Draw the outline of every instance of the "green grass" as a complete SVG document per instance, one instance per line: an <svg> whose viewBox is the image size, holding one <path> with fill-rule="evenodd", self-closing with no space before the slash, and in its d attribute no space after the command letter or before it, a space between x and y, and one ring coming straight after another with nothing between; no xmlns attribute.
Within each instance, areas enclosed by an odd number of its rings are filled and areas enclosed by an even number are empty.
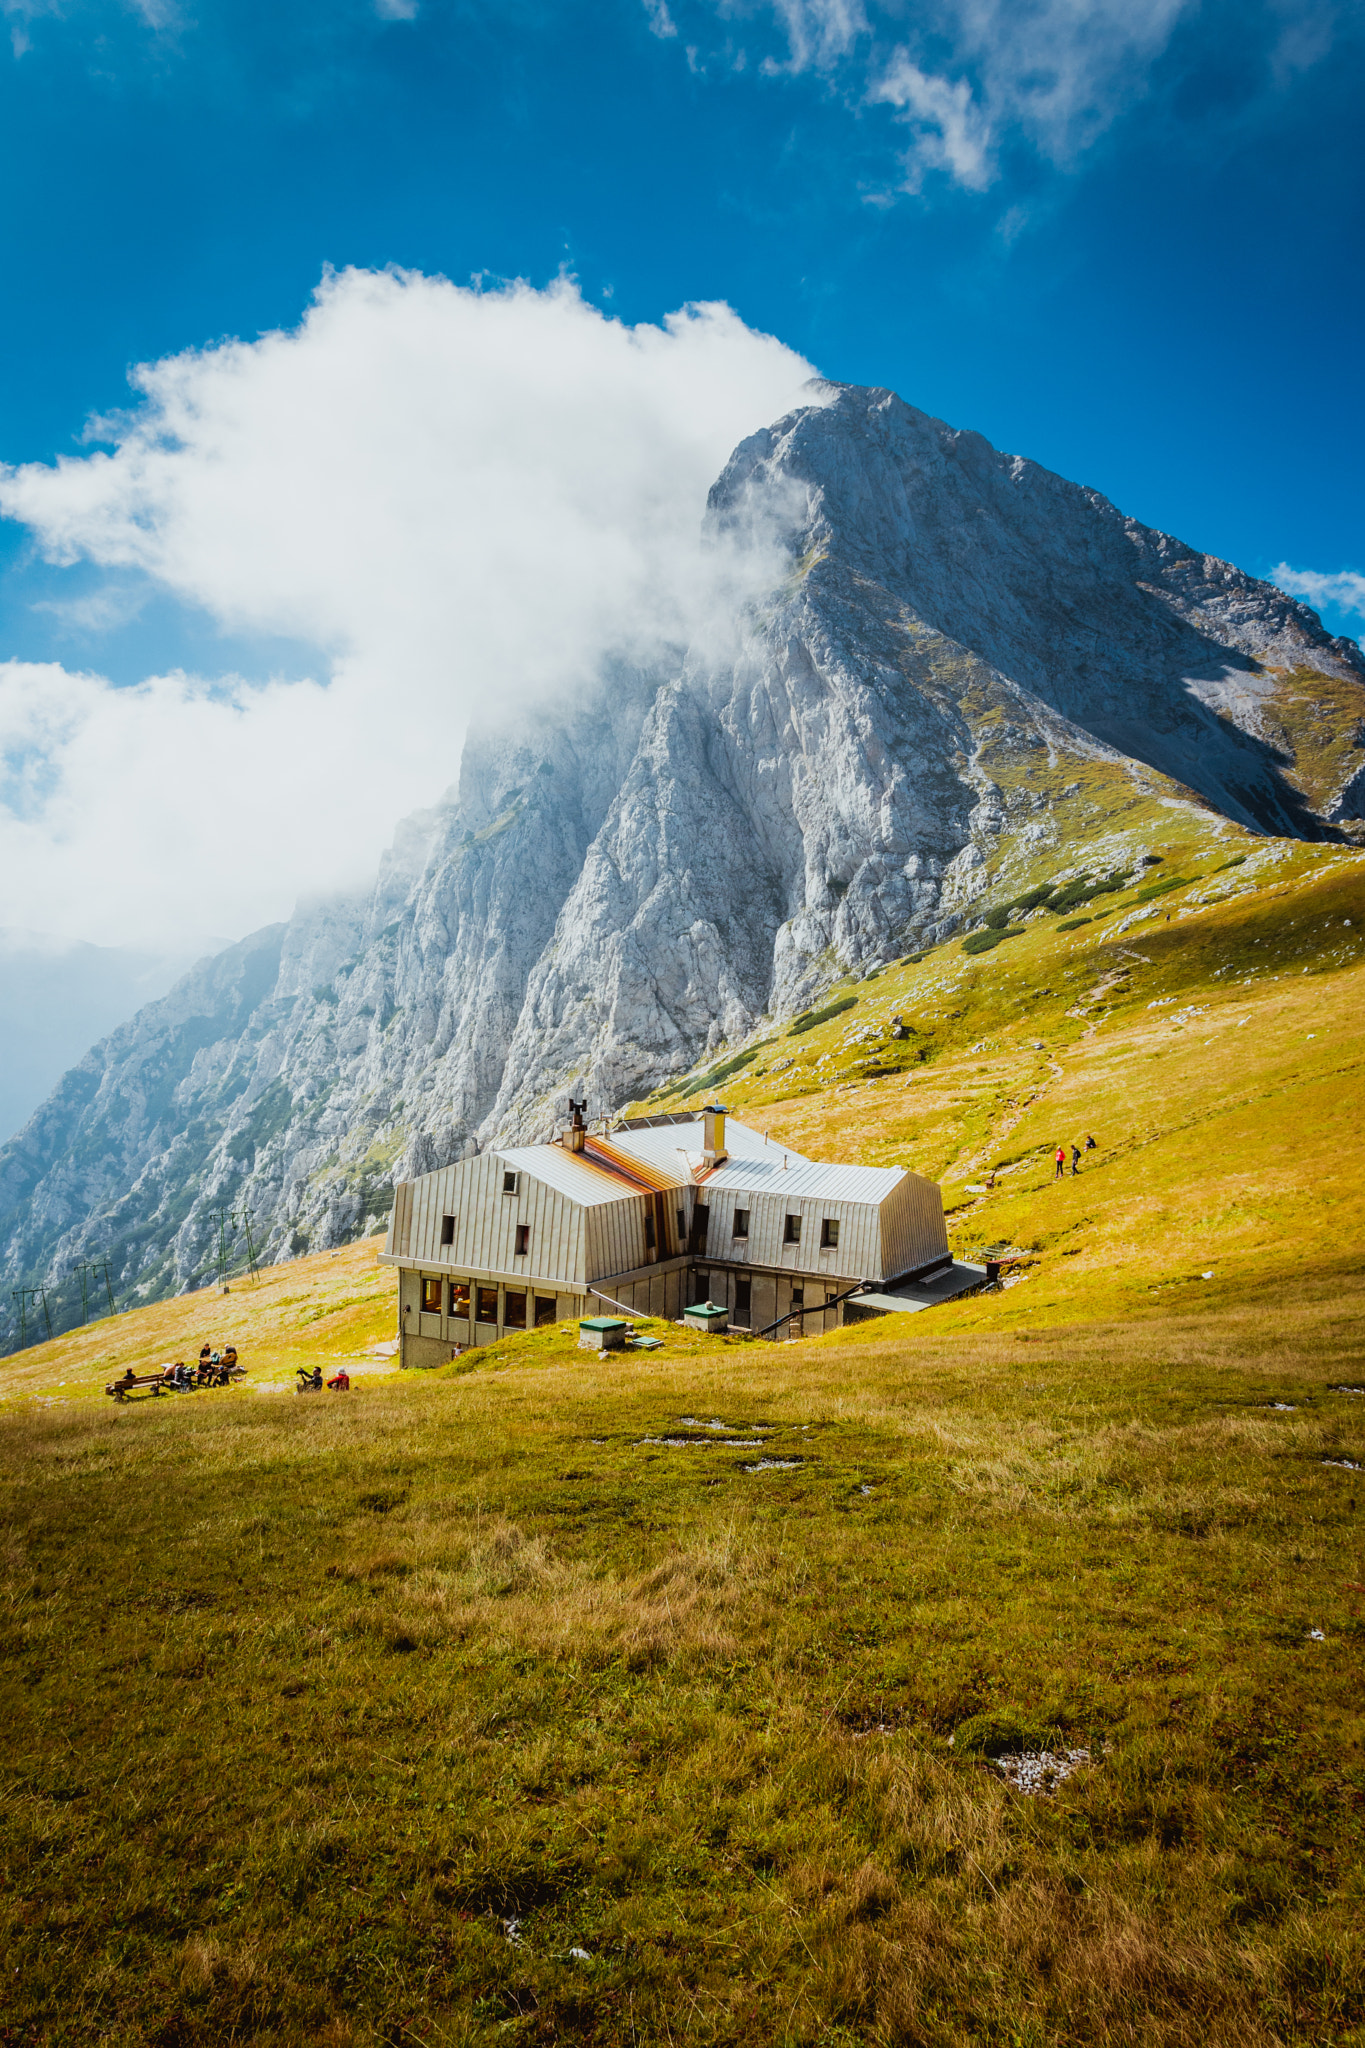
<svg viewBox="0 0 1365 2048"><path fill-rule="evenodd" d="M528 1333L427 1376L392 1371L393 1283L371 1241L75 1331L0 1365L1 2043L520 2043L871 2044L871 2048L1230 2048L1365 2043L1365 1573L1360 1524L1365 1387L1365 1209L1354 1135L1365 1115L1365 860L1339 848L1252 846L1216 884L1229 843L1186 807L1163 843L1174 886L1068 931L1043 920L982 960L952 942L888 968L851 1020L851 990L734 1075L731 1111L815 1157L910 1163L942 1184L956 1248L1012 1247L1010 1286L919 1318L892 1317L778 1349L652 1325L664 1348L618 1360L576 1351L573 1327ZM245 1386L115 1407L101 1389L121 1369L196 1354L202 1340L239 1344ZM1038 1797L1012 1790L996 1759L1019 1745L1089 1750L1090 1765ZM293 1396L294 1366L346 1360L351 1396ZM1082 1174L1053 1185L1050 1152L1093 1129ZM1074 802L1117 801L1095 764Z"/></svg>
<svg viewBox="0 0 1365 2048"><path fill-rule="evenodd" d="M1365 2007L1359 1477L1322 1460L1365 1455L1365 1403L1330 1386L1365 1381L1360 1281L1279 1306L1016 1336L875 1325L779 1350L664 1333L665 1351L623 1363L577 1352L564 1330L511 1340L469 1369L365 1381L349 1400L238 1390L129 1407L12 1408L3 1417L4 1944L8 2038L30 2042L857 2042L1274 2043L1360 2039ZM1093 1762L1046 1797L1013 1792L989 1752L1042 1741L1089 1749ZM719 1417L759 1452L698 1426ZM765 1454L793 1470L743 1471Z"/></svg>

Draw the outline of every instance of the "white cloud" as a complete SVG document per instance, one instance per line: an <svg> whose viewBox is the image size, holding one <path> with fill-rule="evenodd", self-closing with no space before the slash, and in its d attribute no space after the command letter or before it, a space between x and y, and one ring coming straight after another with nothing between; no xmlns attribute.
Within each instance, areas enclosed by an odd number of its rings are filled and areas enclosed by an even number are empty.
<svg viewBox="0 0 1365 2048"><path fill-rule="evenodd" d="M375 11L381 19L409 22L415 20L418 14L418 0L375 0Z"/></svg>
<svg viewBox="0 0 1365 2048"><path fill-rule="evenodd" d="M1352 571L1329 573L1295 569L1285 562L1271 569L1270 578L1276 586L1288 594L1301 599L1318 609L1329 607L1345 613L1365 617L1365 574Z"/></svg>
<svg viewBox="0 0 1365 2048"><path fill-rule="evenodd" d="M869 31L869 24L861 0L770 0L786 35L790 54L788 68L799 71L811 68L827 69L848 54Z"/></svg>
<svg viewBox="0 0 1365 2048"><path fill-rule="evenodd" d="M964 78L954 81L926 74L900 49L870 91L870 100L895 105L915 132L915 142L905 158L906 189L918 190L927 169L946 170L959 184L970 190L984 190L993 176L991 123L974 99L971 86Z"/></svg>
<svg viewBox="0 0 1365 2048"><path fill-rule="evenodd" d="M894 106L911 137L901 161L904 188L918 192L929 172L941 173L963 188L980 191L996 181L1005 144L1021 140L1051 164L1070 167L1150 86L1154 66L1181 22L1198 14L1198 0L880 0L710 0L711 11L725 19L766 17L779 33L786 54L763 61L766 73L820 73L832 80L850 103ZM1330 0L1264 0L1247 25L1247 39L1267 58L1270 78L1278 90L1323 58L1333 41L1338 13Z"/></svg>
<svg viewBox="0 0 1365 2048"><path fill-rule="evenodd" d="M1020 135L1041 155L1059 166L1073 162L1146 89L1150 68L1195 0L952 0L930 21L951 53L947 72L924 72L909 47L898 48L870 87L869 98L899 105L915 139L905 157L906 189L918 190L927 170L942 170L966 189L982 190L995 180L999 147L1011 135Z"/></svg>
<svg viewBox="0 0 1365 2048"><path fill-rule="evenodd" d="M237 931L287 913L297 892L365 878L399 815L432 801L454 778L469 714L581 685L612 651L643 658L703 627L732 568L697 545L705 493L736 442L795 402L811 366L722 306L691 307L656 326L628 328L590 308L571 285L471 290L414 274L350 272L326 279L298 330L176 356L134 373L140 404L98 430L111 449L0 472L0 512L26 523L51 561L103 565L126 587L167 589L238 634L283 635L318 649L313 677L256 684L167 674L128 689L50 665L0 664L0 870L9 880L2 920L107 943L170 943L180 932Z"/></svg>
<svg viewBox="0 0 1365 2048"><path fill-rule="evenodd" d="M679 33L665 0L643 0L651 33L661 40L676 38Z"/></svg>

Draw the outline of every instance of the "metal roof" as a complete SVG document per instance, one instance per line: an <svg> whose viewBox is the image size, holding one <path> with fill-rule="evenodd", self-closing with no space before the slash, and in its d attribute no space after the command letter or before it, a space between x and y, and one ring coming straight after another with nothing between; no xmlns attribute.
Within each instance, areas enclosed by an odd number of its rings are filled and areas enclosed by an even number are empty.
<svg viewBox="0 0 1365 2048"><path fill-rule="evenodd" d="M685 1181L705 1175L709 1183L714 1183L703 1154L704 1134L700 1118L666 1125L612 1131L611 1146L625 1158L641 1160ZM729 1159L777 1159L779 1166L784 1147L765 1141L763 1134L727 1117L725 1142ZM802 1155L787 1146L786 1157L795 1164L809 1164Z"/></svg>
<svg viewBox="0 0 1365 2048"><path fill-rule="evenodd" d="M669 1160L657 1160L637 1148L626 1149L594 1134L587 1134L585 1147L586 1155L596 1163L607 1167L655 1192L672 1191L686 1185L689 1177L686 1163L675 1154Z"/></svg>
<svg viewBox="0 0 1365 2048"><path fill-rule="evenodd" d="M699 1121L614 1133L609 1142L593 1136L587 1142L601 1157L575 1153L558 1144L496 1149L497 1156L514 1169L523 1170L584 1206L604 1205L646 1192L692 1184L706 1190L744 1191L880 1205L905 1176L904 1168L817 1163L739 1123L726 1120L727 1159L710 1170L702 1154L702 1125ZM643 1188L625 1177L637 1172ZM613 1152L620 1158L617 1171L610 1163Z"/></svg>
<svg viewBox="0 0 1365 2048"><path fill-rule="evenodd" d="M644 1190L634 1187L604 1166L594 1164L582 1156L554 1143L515 1148L496 1148L496 1156L515 1169L524 1171L584 1206L595 1206L639 1196Z"/></svg>
<svg viewBox="0 0 1365 2048"><path fill-rule="evenodd" d="M856 1202L878 1206L906 1176L902 1167L874 1168L866 1166L809 1162L788 1151L785 1171L782 1152L774 1146L765 1157L730 1158L708 1175L704 1184L707 1190L728 1190Z"/></svg>

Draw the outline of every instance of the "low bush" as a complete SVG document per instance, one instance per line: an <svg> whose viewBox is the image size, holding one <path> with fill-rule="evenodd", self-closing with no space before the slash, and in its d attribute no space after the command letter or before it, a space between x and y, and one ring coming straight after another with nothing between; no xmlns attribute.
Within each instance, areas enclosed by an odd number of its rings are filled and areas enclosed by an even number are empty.
<svg viewBox="0 0 1365 2048"><path fill-rule="evenodd" d="M803 1013L794 1020L789 1035L793 1036L802 1034L839 1015L856 1005L858 997L849 996L840 999L818 1010Z"/></svg>
<svg viewBox="0 0 1365 2048"><path fill-rule="evenodd" d="M988 927L973 932L963 941L962 950L967 955L978 955L990 951L1007 939L1023 935L1022 927L1003 929Z"/></svg>

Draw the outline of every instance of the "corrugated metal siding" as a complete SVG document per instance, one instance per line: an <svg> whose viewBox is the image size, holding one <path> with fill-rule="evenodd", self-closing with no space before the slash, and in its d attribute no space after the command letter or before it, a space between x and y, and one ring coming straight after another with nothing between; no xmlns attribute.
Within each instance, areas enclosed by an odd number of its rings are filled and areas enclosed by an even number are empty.
<svg viewBox="0 0 1365 2048"><path fill-rule="evenodd" d="M647 1210L652 1207L652 1198L642 1193L606 1206L598 1206L586 1214L586 1279L592 1281L643 1266L648 1260L644 1227Z"/></svg>
<svg viewBox="0 0 1365 2048"><path fill-rule="evenodd" d="M879 1205L800 1195L785 1189L780 1193L750 1193L745 1201L732 1191L722 1198L712 1192L706 1254L710 1261L727 1260L777 1268L781 1271L836 1279L883 1278L880 1211ZM750 1208L750 1233L746 1246L732 1237L733 1211L736 1205ZM840 1225L838 1248L821 1249L821 1224L828 1218ZM801 1241L796 1244L785 1243L786 1215L801 1216Z"/></svg>
<svg viewBox="0 0 1365 2048"><path fill-rule="evenodd" d="M882 1207L882 1228L884 1272L877 1277L893 1278L902 1273L915 1270L948 1253L948 1241L939 1186L920 1175L906 1173L903 1184Z"/></svg>
<svg viewBox="0 0 1365 2048"><path fill-rule="evenodd" d="M578 1285L666 1260L681 1250L675 1211L696 1201L708 1207L707 1233L693 1254L701 1262L767 1268L829 1281L888 1280L947 1254L947 1237L938 1186L903 1170L813 1164L791 1156L784 1172L780 1153L732 1160L679 1201L672 1190L661 1198L626 1188L607 1171L557 1147L526 1147L459 1162L397 1188L385 1254L452 1277L504 1276L511 1285ZM732 1236L735 1207L750 1210L748 1240ZM821 1249L822 1225L828 1219L839 1223L839 1246ZM802 1217L800 1243L785 1243L786 1215ZM528 1253L519 1258L514 1250L517 1224L529 1227ZM517 1196L503 1195L503 1174L510 1169L521 1175ZM457 1218L451 1246L440 1243L442 1219L449 1213ZM644 1218L651 1209L656 1217L656 1247L647 1249Z"/></svg>
<svg viewBox="0 0 1365 2048"><path fill-rule="evenodd" d="M521 1173L517 1196L502 1193L505 1159L494 1153L430 1173L411 1184L413 1213L406 1254L425 1269L453 1276L502 1273L513 1284L580 1282L584 1279L585 1215L592 1213L523 1167L512 1169ZM529 1226L528 1252L519 1258L514 1248L518 1223ZM444 1215L455 1215L454 1241L446 1247L439 1242ZM625 1196L626 1206L642 1198Z"/></svg>
<svg viewBox="0 0 1365 2048"><path fill-rule="evenodd" d="M409 1252L413 1194L413 1183L397 1183L386 1237L385 1252L387 1256L407 1256Z"/></svg>

